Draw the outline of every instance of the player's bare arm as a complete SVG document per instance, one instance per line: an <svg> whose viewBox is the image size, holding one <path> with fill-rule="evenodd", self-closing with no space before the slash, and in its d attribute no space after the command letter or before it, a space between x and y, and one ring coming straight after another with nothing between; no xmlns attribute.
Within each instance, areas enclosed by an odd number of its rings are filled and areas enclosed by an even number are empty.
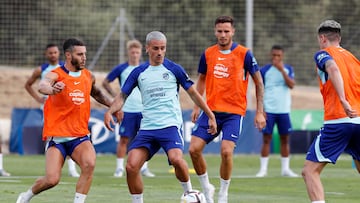
<svg viewBox="0 0 360 203"><path fill-rule="evenodd" d="M109 80L105 78L103 81L102 85L107 92L113 97L117 96L116 95L116 94L113 90L110 85L110 81Z"/></svg>
<svg viewBox="0 0 360 203"><path fill-rule="evenodd" d="M213 135L217 133L217 125L216 121L215 116L208 106L207 105L201 96L196 90L193 85L187 91L187 92L196 105L202 109L206 114L209 118L209 126L208 133L212 134Z"/></svg>
<svg viewBox="0 0 360 203"><path fill-rule="evenodd" d="M40 81L39 84L39 92L46 95L52 95L56 94L60 92L65 88L65 84L62 81L56 82L58 78L58 76L57 74L53 72L49 72L45 77L45 78Z"/></svg>
<svg viewBox="0 0 360 203"><path fill-rule="evenodd" d="M36 93L36 92L32 87L32 86L36 81L38 79L41 77L41 67L39 66L34 70L32 74L28 79L25 84L25 86L24 86L26 90L36 101L40 103L44 103L45 102L45 98Z"/></svg>
<svg viewBox="0 0 360 203"><path fill-rule="evenodd" d="M351 118L356 117L358 113L351 107L346 98L343 83L343 79L337 65L334 60L328 60L325 64L325 69L329 76L329 78L335 89L346 114Z"/></svg>
<svg viewBox="0 0 360 203"><path fill-rule="evenodd" d="M115 98L107 112L105 112L104 119L104 123L107 129L114 131L114 130L111 125L115 125L115 122L112 116L113 115L115 115L118 123L120 122L122 118L120 117L121 115L121 110L124 104L127 97L127 95L121 92L115 97Z"/></svg>
<svg viewBox="0 0 360 203"><path fill-rule="evenodd" d="M266 123L266 120L264 115L263 100L264 91L264 87L260 71L256 71L252 76L253 81L254 81L256 92L256 101L257 105L256 108L255 123L255 127L260 130L261 130L265 127Z"/></svg>
<svg viewBox="0 0 360 203"><path fill-rule="evenodd" d="M196 89L200 95L200 96L204 95L205 90L205 86L206 76L205 74L199 74L199 77L196 85ZM195 103L193 110L191 114L191 121L195 123L200 113L200 108Z"/></svg>
<svg viewBox="0 0 360 203"><path fill-rule="evenodd" d="M294 88L295 84L295 80L293 78L289 77L289 76L285 70L284 65L282 61L279 62L275 65L274 65L281 73L284 79L286 84L290 89Z"/></svg>
<svg viewBox="0 0 360 203"><path fill-rule="evenodd" d="M108 107L110 107L111 103L110 99L102 93L102 92L95 84L95 80L96 82L94 75L92 75L92 87L90 95L98 102Z"/></svg>

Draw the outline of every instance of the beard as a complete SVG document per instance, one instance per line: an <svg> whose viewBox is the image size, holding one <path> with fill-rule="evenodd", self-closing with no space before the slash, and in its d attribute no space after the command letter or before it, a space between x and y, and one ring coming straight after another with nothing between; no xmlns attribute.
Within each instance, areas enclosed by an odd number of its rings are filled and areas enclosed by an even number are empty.
<svg viewBox="0 0 360 203"><path fill-rule="evenodd" d="M72 66L73 65L77 71L84 69L82 68L79 61L77 60L72 59L71 62Z"/></svg>

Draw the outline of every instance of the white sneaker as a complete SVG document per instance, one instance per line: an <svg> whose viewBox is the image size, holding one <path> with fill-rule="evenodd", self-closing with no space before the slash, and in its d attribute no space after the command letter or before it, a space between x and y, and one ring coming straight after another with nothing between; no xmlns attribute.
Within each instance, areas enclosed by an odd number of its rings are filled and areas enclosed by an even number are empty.
<svg viewBox="0 0 360 203"><path fill-rule="evenodd" d="M79 173L75 170L69 170L69 176L72 177L80 177Z"/></svg>
<svg viewBox="0 0 360 203"><path fill-rule="evenodd" d="M281 175L287 177L299 177L299 175L295 173L290 169L284 171L282 171Z"/></svg>
<svg viewBox="0 0 360 203"><path fill-rule="evenodd" d="M263 170L260 170L256 175L256 177L263 177L267 176L267 171Z"/></svg>
<svg viewBox="0 0 360 203"><path fill-rule="evenodd" d="M24 196L25 192L21 193L20 193L17 199L16 203L29 203L29 201L26 201L23 196Z"/></svg>
<svg viewBox="0 0 360 203"><path fill-rule="evenodd" d="M156 175L151 172L150 171L147 167L146 169L142 170L141 173L143 176L148 177L156 177L154 176Z"/></svg>
<svg viewBox="0 0 360 203"><path fill-rule="evenodd" d="M214 198L215 188L211 183L208 188L205 190L203 192L206 199L206 203L214 203Z"/></svg>
<svg viewBox="0 0 360 203"><path fill-rule="evenodd" d="M218 203L227 203L228 201L228 194L220 194L219 192L218 197Z"/></svg>
<svg viewBox="0 0 360 203"><path fill-rule="evenodd" d="M123 169L122 168L118 168L118 170L117 168L114 174L114 177L119 177L117 178L123 177Z"/></svg>
<svg viewBox="0 0 360 203"><path fill-rule="evenodd" d="M11 174L7 172L3 169L1 169L0 172L0 176L8 177L12 175Z"/></svg>

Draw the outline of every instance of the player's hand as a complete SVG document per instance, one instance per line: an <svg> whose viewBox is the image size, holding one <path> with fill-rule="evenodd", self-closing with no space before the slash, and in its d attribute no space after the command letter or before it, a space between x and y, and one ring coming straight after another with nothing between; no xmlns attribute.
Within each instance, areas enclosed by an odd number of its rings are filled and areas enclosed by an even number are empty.
<svg viewBox="0 0 360 203"><path fill-rule="evenodd" d="M200 112L200 108L197 106L196 105L193 109L193 110L191 114L191 120L194 124L196 122L199 116Z"/></svg>
<svg viewBox="0 0 360 203"><path fill-rule="evenodd" d="M45 97L41 97L38 99L37 100L40 104L44 104L46 100L46 98Z"/></svg>
<svg viewBox="0 0 360 203"><path fill-rule="evenodd" d="M114 126L115 126L115 122L110 112L108 111L107 111L104 116L104 124L108 130L112 131L113 133L114 129L111 127Z"/></svg>
<svg viewBox="0 0 360 203"><path fill-rule="evenodd" d="M357 111L353 109L352 108L348 102L349 101L344 100L346 101L343 101L341 102L345 112L348 117L353 118L357 117L358 115Z"/></svg>
<svg viewBox="0 0 360 203"><path fill-rule="evenodd" d="M210 117L208 121L209 129L206 131L212 135L215 135L217 132L217 125L215 117L212 118L214 119L210 119Z"/></svg>
<svg viewBox="0 0 360 203"><path fill-rule="evenodd" d="M120 110L121 111L118 111L114 113L113 112L113 116L115 116L117 124L118 123L122 122L122 121L124 117L124 112Z"/></svg>
<svg viewBox="0 0 360 203"><path fill-rule="evenodd" d="M255 116L255 126L259 131L263 131L262 130L266 125L266 120L264 115L265 114L261 112L257 112Z"/></svg>
<svg viewBox="0 0 360 203"><path fill-rule="evenodd" d="M53 94L57 94L61 92L65 87L65 84L61 81L54 83L53 87L52 85L53 90Z"/></svg>

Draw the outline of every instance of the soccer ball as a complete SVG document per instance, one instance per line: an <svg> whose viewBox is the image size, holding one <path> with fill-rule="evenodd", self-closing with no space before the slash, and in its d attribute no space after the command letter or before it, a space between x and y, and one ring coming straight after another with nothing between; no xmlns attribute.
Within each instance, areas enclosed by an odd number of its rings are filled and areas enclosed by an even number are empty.
<svg viewBox="0 0 360 203"><path fill-rule="evenodd" d="M192 190L187 192L186 192L181 196L181 200L180 203L206 203L206 200L204 194L197 190Z"/></svg>

